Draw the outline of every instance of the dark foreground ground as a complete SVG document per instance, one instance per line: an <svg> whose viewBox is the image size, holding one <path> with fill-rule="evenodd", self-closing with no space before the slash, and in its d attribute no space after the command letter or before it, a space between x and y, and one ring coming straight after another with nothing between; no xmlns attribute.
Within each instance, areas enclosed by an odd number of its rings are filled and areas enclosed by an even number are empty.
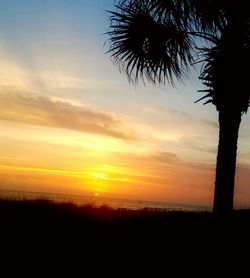
<svg viewBox="0 0 250 278"><path fill-rule="evenodd" d="M0 203L0 222L1 260L0 277L62 277L119 277L227 277L229 272L230 277L249 277L250 273L250 211L236 211L229 218L217 218L207 212L167 212L148 210L137 211L125 210L114 210L107 207L95 208L90 206L78 207L71 204L58 204L43 200L31 201L2 201ZM7 272L2 271L7 266Z"/></svg>

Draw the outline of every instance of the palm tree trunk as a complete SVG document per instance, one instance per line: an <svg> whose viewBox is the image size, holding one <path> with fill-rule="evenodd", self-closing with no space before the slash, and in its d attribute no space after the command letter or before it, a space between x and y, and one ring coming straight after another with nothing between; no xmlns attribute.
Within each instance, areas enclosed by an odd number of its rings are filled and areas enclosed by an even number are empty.
<svg viewBox="0 0 250 278"><path fill-rule="evenodd" d="M234 185L236 165L237 147L238 133L241 120L241 111L233 111L233 109L221 109L219 112L219 126L220 130L219 135L219 140L217 160L215 185L214 200L213 212L218 215L224 214L230 214L233 209L234 189Z"/></svg>

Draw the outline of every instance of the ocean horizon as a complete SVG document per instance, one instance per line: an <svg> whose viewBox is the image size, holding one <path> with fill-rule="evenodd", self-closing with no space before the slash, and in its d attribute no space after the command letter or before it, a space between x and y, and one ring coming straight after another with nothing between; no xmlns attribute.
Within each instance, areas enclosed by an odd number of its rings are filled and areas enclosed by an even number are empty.
<svg viewBox="0 0 250 278"><path fill-rule="evenodd" d="M187 204L180 204L168 202L160 201L137 200L133 199L126 199L110 197L92 196L81 195L60 193L42 192L23 191L2 189L0 191L0 200L6 199L15 200L41 200L41 199L55 202L64 203L72 203L78 206L91 205L95 207L107 206L116 209L123 209L140 210L144 209L151 210L164 210L193 211L211 211L211 207Z"/></svg>

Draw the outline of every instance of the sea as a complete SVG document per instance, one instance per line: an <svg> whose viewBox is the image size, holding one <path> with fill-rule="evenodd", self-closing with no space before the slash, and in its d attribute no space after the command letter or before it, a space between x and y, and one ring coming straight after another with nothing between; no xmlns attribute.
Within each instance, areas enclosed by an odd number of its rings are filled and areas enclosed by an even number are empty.
<svg viewBox="0 0 250 278"><path fill-rule="evenodd" d="M45 200L62 203L72 203L78 206L91 205L95 207L99 207L106 206L116 209L144 210L167 211L208 211L212 210L208 207L195 205L185 204L179 204L167 202L157 201L136 200L132 199L112 198L107 197L95 196L89 196L65 194L58 193L38 192L23 191L11 190L0 190L0 200Z"/></svg>

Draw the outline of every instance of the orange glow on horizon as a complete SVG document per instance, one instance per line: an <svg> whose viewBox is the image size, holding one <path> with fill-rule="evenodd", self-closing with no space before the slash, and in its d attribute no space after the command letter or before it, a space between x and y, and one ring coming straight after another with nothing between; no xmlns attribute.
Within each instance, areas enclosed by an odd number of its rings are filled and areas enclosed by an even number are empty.
<svg viewBox="0 0 250 278"><path fill-rule="evenodd" d="M111 165L107 164L100 164L102 165L97 165L85 170L84 173L83 178L84 178L83 182L84 186L87 186L87 189L92 191L95 192L104 192L108 193L109 192L111 193L115 191L119 188L120 184L121 183L125 183L129 184L130 180L126 177L126 174L128 174L128 170L124 168Z"/></svg>

